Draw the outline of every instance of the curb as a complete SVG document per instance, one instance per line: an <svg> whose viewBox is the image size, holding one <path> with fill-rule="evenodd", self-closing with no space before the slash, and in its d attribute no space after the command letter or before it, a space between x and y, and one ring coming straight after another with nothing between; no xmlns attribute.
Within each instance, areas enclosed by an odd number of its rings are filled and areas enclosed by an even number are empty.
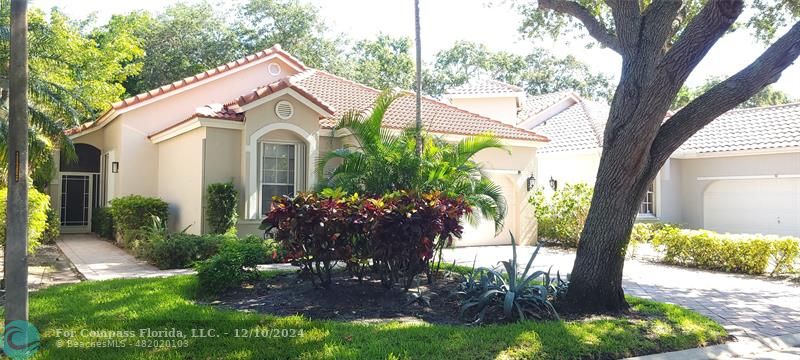
<svg viewBox="0 0 800 360"><path fill-rule="evenodd" d="M753 338L741 341L701 348L657 354L628 358L628 360L693 360L740 357L763 352L784 350L793 347L800 346L800 333L774 337L762 338Z"/></svg>

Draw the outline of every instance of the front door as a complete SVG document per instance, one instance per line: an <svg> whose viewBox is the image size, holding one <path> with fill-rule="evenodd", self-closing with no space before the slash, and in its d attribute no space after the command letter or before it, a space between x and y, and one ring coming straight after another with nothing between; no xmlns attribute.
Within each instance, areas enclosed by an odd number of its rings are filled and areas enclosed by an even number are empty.
<svg viewBox="0 0 800 360"><path fill-rule="evenodd" d="M61 224L61 231L65 233L82 233L89 232L91 229L92 182L92 174L62 174L61 183L61 210L60 214Z"/></svg>

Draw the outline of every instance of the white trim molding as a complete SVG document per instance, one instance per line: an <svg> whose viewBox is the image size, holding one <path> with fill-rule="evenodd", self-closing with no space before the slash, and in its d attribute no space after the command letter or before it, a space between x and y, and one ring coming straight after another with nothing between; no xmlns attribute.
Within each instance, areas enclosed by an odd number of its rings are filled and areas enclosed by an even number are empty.
<svg viewBox="0 0 800 360"><path fill-rule="evenodd" d="M225 120L209 118L197 117L166 131L150 137L150 141L155 144L165 141L193 130L198 128L205 127L229 129L240 130L244 129L244 123L240 121L230 120Z"/></svg>
<svg viewBox="0 0 800 360"><path fill-rule="evenodd" d="M744 180L767 179L781 179L796 178L800 178L800 174L774 174L772 175L754 175L732 176L725 176L703 177L697 177L697 181L706 181L729 180Z"/></svg>
<svg viewBox="0 0 800 360"><path fill-rule="evenodd" d="M259 209L260 205L257 166L258 168L258 153L259 139L263 136L271 132L278 130L285 130L293 132L300 136L307 143L307 173L305 174L307 179L307 187L313 186L316 182L316 175L314 169L315 160L318 150L318 139L316 134L309 133L300 127L294 124L280 122L282 123L273 123L265 126L256 131L248 137L245 147L245 155L248 160L246 197L247 201L246 208L246 220L255 220L260 219Z"/></svg>
<svg viewBox="0 0 800 360"><path fill-rule="evenodd" d="M688 151L684 152L677 152L670 157L680 159L688 159L711 158L726 157L743 156L764 155L787 154L795 153L800 155L800 147L794 146L795 147L772 148L744 150L736 150L713 152L692 152Z"/></svg>

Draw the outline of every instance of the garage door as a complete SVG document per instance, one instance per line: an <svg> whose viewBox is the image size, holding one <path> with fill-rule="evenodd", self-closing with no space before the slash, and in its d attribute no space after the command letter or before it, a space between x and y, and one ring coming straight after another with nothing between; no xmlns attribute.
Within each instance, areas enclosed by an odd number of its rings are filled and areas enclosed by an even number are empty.
<svg viewBox="0 0 800 360"><path fill-rule="evenodd" d="M462 237L453 244L458 247L468 246L491 245L510 245L509 230L514 228L516 216L515 215L516 210L513 205L520 200L515 199L516 192L515 192L513 179L507 175L490 173L489 176L495 184L500 186L509 208L504 222L505 226L504 230L496 234L495 230L494 221L490 219L484 219L479 216L478 224L473 225L464 220L464 229Z"/></svg>
<svg viewBox="0 0 800 360"><path fill-rule="evenodd" d="M704 228L720 232L741 233L754 233L784 235L800 236L800 179L793 178L783 179L723 180L711 183L704 193Z"/></svg>
<svg viewBox="0 0 800 360"><path fill-rule="evenodd" d="M464 228L462 238L457 240L454 245L457 247L485 245L510 245L510 238L507 230L502 231L498 234L495 233L495 225L493 220L487 219L480 219L476 225L471 224L466 221L463 222Z"/></svg>

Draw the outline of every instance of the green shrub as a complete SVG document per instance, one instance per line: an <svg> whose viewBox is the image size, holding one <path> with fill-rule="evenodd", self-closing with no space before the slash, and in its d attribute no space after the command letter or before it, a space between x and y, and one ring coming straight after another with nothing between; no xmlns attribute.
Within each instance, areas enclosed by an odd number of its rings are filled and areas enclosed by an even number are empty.
<svg viewBox="0 0 800 360"><path fill-rule="evenodd" d="M141 229L152 225L152 220L153 216L158 217L165 225L168 218L168 204L161 199L144 197L137 195L131 195L124 197L118 198L111 200L111 204L110 211L113 218L113 222L115 229L122 237L121 243L126 246L142 240Z"/></svg>
<svg viewBox="0 0 800 360"><path fill-rule="evenodd" d="M50 244L55 243L56 239L60 236L60 220L59 216L56 211L51 208L46 212L47 220L46 226L42 236L41 243Z"/></svg>
<svg viewBox="0 0 800 360"><path fill-rule="evenodd" d="M797 238L789 237L783 237L772 242L772 246L771 261L774 266L770 275L774 275L784 273L790 273L794 271L794 265L800 254L800 242Z"/></svg>
<svg viewBox="0 0 800 360"><path fill-rule="evenodd" d="M766 273L772 259L775 264L772 274L790 270L797 255L798 238L779 238L774 236L721 234L704 230L683 230L668 225L656 232L652 241L655 246L663 246L665 251L664 261L668 263L729 272L749 274L761 274Z"/></svg>
<svg viewBox="0 0 800 360"><path fill-rule="evenodd" d="M92 232L98 235L103 238L108 239L114 239L114 225L112 216L109 208L102 207L93 209L92 216L92 221L91 228Z"/></svg>
<svg viewBox="0 0 800 360"><path fill-rule="evenodd" d="M566 184L560 189L554 192L548 199L540 188L530 200L535 209L535 214L538 226L538 236L543 239L552 241L562 246L576 248L589 211L594 188L584 182L576 184Z"/></svg>
<svg viewBox="0 0 800 360"><path fill-rule="evenodd" d="M224 239L221 235L207 235L203 236L190 234L178 233L163 237L157 237L144 244L142 252L143 257L151 263L161 269L170 269L187 268L197 261L206 259L216 254Z"/></svg>
<svg viewBox="0 0 800 360"><path fill-rule="evenodd" d="M462 216L471 209L463 198L450 198L437 192L419 194L410 192L399 191L381 196L345 196L341 193L339 198L327 197L332 192L314 193L301 193L294 197L275 197L270 211L262 223L262 228L274 232L274 237L287 252L287 258L296 262L302 270L315 276L325 288L331 284L331 274L334 262L345 262L355 275L360 276L365 264L372 260L372 268L385 286L390 287L398 283L407 290L416 276L431 269L432 261L437 250L449 246L455 238L460 238L463 228L461 222Z"/></svg>
<svg viewBox="0 0 800 360"><path fill-rule="evenodd" d="M216 183L208 186L207 191L206 217L212 233L222 234L232 227L236 226L237 217L238 195L237 191L232 183Z"/></svg>
<svg viewBox="0 0 800 360"><path fill-rule="evenodd" d="M671 225L659 222L642 222L640 223L635 223L632 229L629 242L627 249L627 255L631 255L634 256L637 249L641 244L650 243L659 231L664 228Z"/></svg>
<svg viewBox="0 0 800 360"><path fill-rule="evenodd" d="M40 192L31 186L28 190L28 252L31 253L40 245L44 234L48 226L48 212L50 209L50 200L49 196ZM7 200L7 188L0 188L0 245L5 246L6 236L7 210L6 212Z"/></svg>
<svg viewBox="0 0 800 360"><path fill-rule="evenodd" d="M258 279L257 265L272 263L277 247L273 240L265 240L255 236L251 236L240 240L229 240L224 243L218 254L204 261L197 262L195 267L200 285L202 290L211 294L219 294L226 290L240 286L243 282Z"/></svg>

